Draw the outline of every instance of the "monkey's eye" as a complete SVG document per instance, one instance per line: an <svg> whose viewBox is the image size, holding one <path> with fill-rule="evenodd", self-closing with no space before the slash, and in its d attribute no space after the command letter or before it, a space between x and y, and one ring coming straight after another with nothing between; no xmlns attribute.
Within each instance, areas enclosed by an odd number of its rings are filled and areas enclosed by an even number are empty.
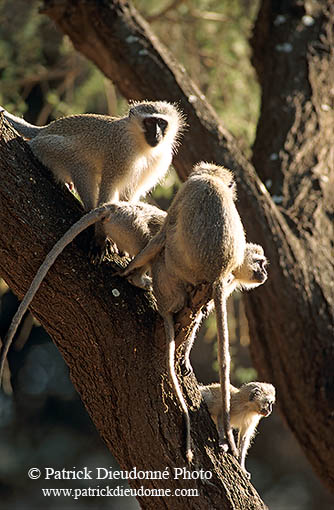
<svg viewBox="0 0 334 510"><path fill-rule="evenodd" d="M249 397L249 401L253 401L254 400L260 396L260 391L257 389L255 389L250 393Z"/></svg>
<svg viewBox="0 0 334 510"><path fill-rule="evenodd" d="M166 128L168 126L168 122L164 119L160 117L154 116L148 116L143 119L143 125L145 129L145 137L148 144L152 147L156 147L164 137Z"/></svg>
<svg viewBox="0 0 334 510"><path fill-rule="evenodd" d="M168 122L164 119L159 117L158 119L157 117L157 123L159 127L160 127L163 133L164 133L168 125Z"/></svg>

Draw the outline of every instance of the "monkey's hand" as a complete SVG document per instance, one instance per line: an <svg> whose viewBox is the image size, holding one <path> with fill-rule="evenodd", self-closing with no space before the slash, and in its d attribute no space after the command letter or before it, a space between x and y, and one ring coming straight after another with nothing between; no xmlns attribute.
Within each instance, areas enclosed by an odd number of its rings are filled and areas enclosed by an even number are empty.
<svg viewBox="0 0 334 510"><path fill-rule="evenodd" d="M180 367L182 375L187 376L191 375L193 372L193 368L191 365L189 360L184 358L180 361Z"/></svg>
<svg viewBox="0 0 334 510"><path fill-rule="evenodd" d="M219 441L219 447L222 448L223 452L226 453L228 452L229 448L228 444L225 438L224 437L223 441Z"/></svg>
<svg viewBox="0 0 334 510"><path fill-rule="evenodd" d="M103 242L99 240L99 241L94 237L91 241L89 248L89 257L91 261L94 265L98 265L102 263L102 262L105 257L109 258L113 255L118 253L117 245L109 238L104 239Z"/></svg>
<svg viewBox="0 0 334 510"><path fill-rule="evenodd" d="M152 281L150 277L134 271L134 272L130 274L127 278L128 281L133 285L137 287L141 288L145 290L152 290Z"/></svg>

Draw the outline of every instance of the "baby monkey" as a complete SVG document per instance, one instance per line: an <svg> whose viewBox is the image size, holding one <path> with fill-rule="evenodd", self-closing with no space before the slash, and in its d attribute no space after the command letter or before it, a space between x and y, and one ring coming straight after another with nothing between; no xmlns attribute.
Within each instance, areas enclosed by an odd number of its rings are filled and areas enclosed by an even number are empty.
<svg viewBox="0 0 334 510"><path fill-rule="evenodd" d="M243 385L240 389L230 384L231 401L230 414L230 423L232 428L238 430L238 459L242 469L249 479L251 475L245 468L245 460L251 441L255 434L257 425L262 417L268 417L272 411L272 407L275 402L275 389L273 385L268 383L252 382ZM224 435L222 416L223 412L222 405L220 384L211 384L211 385L199 387L200 391L218 431L220 444L225 436Z"/></svg>
<svg viewBox="0 0 334 510"><path fill-rule="evenodd" d="M120 250L127 252L130 256L134 256L141 251L152 237L158 232L162 225L167 213L154 206L141 202L133 204L126 201L102 206L91 211L78 220L59 240L48 253L36 274L30 286L13 318L2 347L0 361L0 385L1 385L6 357L16 331L27 309L52 265L68 244L85 229L99 221L106 234L111 236ZM140 287L149 288L151 284L151 279L145 275L140 275Z"/></svg>
<svg viewBox="0 0 334 510"><path fill-rule="evenodd" d="M136 202L157 184L165 175L178 145L180 136L185 126L185 122L183 116L176 106L165 101L132 103L127 115L123 117L113 117L105 115L90 114L74 115L58 119L43 127L33 126L22 119L4 111L5 117L20 134L29 140L29 146L36 157L51 170L55 178L61 182L73 184L87 212L106 203L116 202L120 200ZM93 250L94 260L101 261L105 252L106 232L98 222L95 226L95 241Z"/></svg>

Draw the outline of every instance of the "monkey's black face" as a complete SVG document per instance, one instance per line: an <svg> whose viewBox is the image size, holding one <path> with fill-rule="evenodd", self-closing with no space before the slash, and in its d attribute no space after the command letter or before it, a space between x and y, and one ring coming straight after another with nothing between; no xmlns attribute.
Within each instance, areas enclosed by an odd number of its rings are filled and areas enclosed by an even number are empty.
<svg viewBox="0 0 334 510"><path fill-rule="evenodd" d="M259 412L261 412L259 413L265 417L268 417L271 413L272 412L272 408L273 402L264 402L262 406Z"/></svg>
<svg viewBox="0 0 334 510"><path fill-rule="evenodd" d="M164 119L160 117L154 117L145 117L143 120L143 124L145 132L145 138L148 144L152 147L156 147L163 139L165 135L168 126L168 122Z"/></svg>
<svg viewBox="0 0 334 510"><path fill-rule="evenodd" d="M267 417L271 414L272 410L272 407L275 401L275 398L270 397L266 396L260 388L255 388L250 392L249 396L249 400L250 402L254 401L256 404L257 409L257 413L261 415L262 416Z"/></svg>
<svg viewBox="0 0 334 510"><path fill-rule="evenodd" d="M265 282L267 278L267 271L266 267L267 265L267 261L265 258L261 258L255 261L254 260L253 272L253 276L252 280L261 284Z"/></svg>

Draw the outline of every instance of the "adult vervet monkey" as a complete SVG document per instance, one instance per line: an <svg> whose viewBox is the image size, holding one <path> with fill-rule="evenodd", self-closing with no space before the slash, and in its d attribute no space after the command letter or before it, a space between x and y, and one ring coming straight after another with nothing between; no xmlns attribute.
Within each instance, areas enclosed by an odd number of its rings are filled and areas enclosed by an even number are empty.
<svg viewBox="0 0 334 510"><path fill-rule="evenodd" d="M22 119L2 110L6 119L20 134L29 140L29 146L36 157L51 170L55 178L61 182L73 184L87 212L103 204L123 200L136 202L157 184L165 175L170 165L173 155L176 151L185 123L183 115L175 105L164 101L144 101L131 104L127 115L122 117L92 114L75 115L61 118L41 127L31 125ZM105 251L106 235L104 230L98 222L95 226L95 241L93 251L94 260L101 261Z"/></svg>
<svg viewBox="0 0 334 510"><path fill-rule="evenodd" d="M238 455L229 421L230 401L230 362L226 306L226 300L230 291L232 274L242 266L245 257L246 241L243 227L235 205L235 183L232 173L223 167L203 162L197 164L186 182L181 186L170 207L164 223L160 231L128 266L122 275L137 279L147 264L151 265L153 288L157 301L159 311L164 320L168 347L168 370L185 416L187 428L187 459L191 462L192 456L190 444L190 423L188 411L178 383L174 367L175 341L173 315L184 307L187 300L189 287L204 283L212 285L212 295L216 309L218 342L218 357L222 397L224 436L233 454Z"/></svg>

